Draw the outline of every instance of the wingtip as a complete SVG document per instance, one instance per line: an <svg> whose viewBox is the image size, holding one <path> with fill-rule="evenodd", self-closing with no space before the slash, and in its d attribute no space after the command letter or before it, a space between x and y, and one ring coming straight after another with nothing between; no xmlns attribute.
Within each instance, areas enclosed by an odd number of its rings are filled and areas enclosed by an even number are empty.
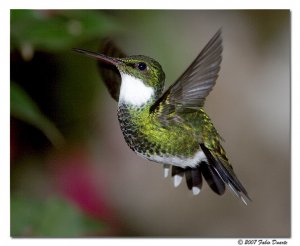
<svg viewBox="0 0 300 246"><path fill-rule="evenodd" d="M249 198L248 194L241 192L239 192L236 190L234 188L229 182L228 185L230 188L232 192L236 197L241 199L242 202L246 205L250 204L248 203L252 201L250 197Z"/></svg>
<svg viewBox="0 0 300 246"><path fill-rule="evenodd" d="M222 39L222 33L223 27L220 27L213 36L212 39L212 40L221 39Z"/></svg>
<svg viewBox="0 0 300 246"><path fill-rule="evenodd" d="M242 195L241 194L240 198L245 205L249 205L247 204L252 201L248 196L246 197Z"/></svg>

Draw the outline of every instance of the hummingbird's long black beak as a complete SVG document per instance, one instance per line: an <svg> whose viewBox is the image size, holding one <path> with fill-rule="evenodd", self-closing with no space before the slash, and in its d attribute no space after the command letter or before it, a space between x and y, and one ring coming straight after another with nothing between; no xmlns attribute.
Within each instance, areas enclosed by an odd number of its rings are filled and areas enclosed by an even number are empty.
<svg viewBox="0 0 300 246"><path fill-rule="evenodd" d="M116 58L115 58L98 53L77 48L73 48L72 50L79 53L86 55L90 57L93 57L99 60L109 64L115 65L115 66L122 63L122 61Z"/></svg>

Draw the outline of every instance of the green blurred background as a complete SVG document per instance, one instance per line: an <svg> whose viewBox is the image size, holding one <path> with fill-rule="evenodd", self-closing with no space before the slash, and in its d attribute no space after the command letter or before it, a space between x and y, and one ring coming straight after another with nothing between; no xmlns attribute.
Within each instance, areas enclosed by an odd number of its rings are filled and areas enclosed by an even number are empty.
<svg viewBox="0 0 300 246"><path fill-rule="evenodd" d="M256 11L108 10L104 11L88 10L11 10L11 236L16 237L127 237L289 237L291 228L290 139L290 15L289 10ZM219 198L205 184L200 195L194 197L184 184L175 189L170 179L164 179L161 166L137 157L127 146L120 131L116 115L117 105L109 95L98 74L96 62L71 51L73 47L98 50L102 38L109 36L127 53L148 55L159 61L164 69L168 86L178 77L197 55L212 36L221 26L223 31L224 49L220 75L215 88L206 101L206 109L225 141L224 146L238 176L247 189L253 201L248 206L244 205L229 192Z"/></svg>

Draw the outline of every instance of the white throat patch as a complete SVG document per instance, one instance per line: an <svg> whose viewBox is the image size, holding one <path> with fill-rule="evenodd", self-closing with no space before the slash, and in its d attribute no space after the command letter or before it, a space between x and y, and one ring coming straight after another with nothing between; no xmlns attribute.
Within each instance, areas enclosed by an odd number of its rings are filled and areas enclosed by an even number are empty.
<svg viewBox="0 0 300 246"><path fill-rule="evenodd" d="M153 96L154 92L153 88L147 86L139 79L127 74L123 73L121 73L121 79L122 79L120 91L119 101L124 103L133 105L134 106L140 106L147 102L152 96Z"/></svg>

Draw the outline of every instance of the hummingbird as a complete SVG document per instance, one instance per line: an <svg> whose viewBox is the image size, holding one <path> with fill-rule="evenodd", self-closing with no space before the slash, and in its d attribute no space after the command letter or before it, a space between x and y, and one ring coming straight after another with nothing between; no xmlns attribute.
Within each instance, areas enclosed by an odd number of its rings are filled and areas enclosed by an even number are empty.
<svg viewBox="0 0 300 246"><path fill-rule="evenodd" d="M200 193L204 179L212 190L219 195L223 195L227 186L239 198L246 204L251 200L246 190L237 177L221 143L223 140L215 128L210 118L203 108L206 98L216 83L221 64L223 48L221 30L220 28L210 40L191 64L183 73L168 89L164 91L165 74L161 66L156 60L144 55L136 55L128 56L110 40L105 41L101 53L93 52L76 48L72 50L97 59L102 78L110 94L118 103L117 115L124 138L129 147L139 156L151 161L162 164L165 178L169 176L170 168L175 188L179 186L185 176L187 187L195 195Z"/></svg>

